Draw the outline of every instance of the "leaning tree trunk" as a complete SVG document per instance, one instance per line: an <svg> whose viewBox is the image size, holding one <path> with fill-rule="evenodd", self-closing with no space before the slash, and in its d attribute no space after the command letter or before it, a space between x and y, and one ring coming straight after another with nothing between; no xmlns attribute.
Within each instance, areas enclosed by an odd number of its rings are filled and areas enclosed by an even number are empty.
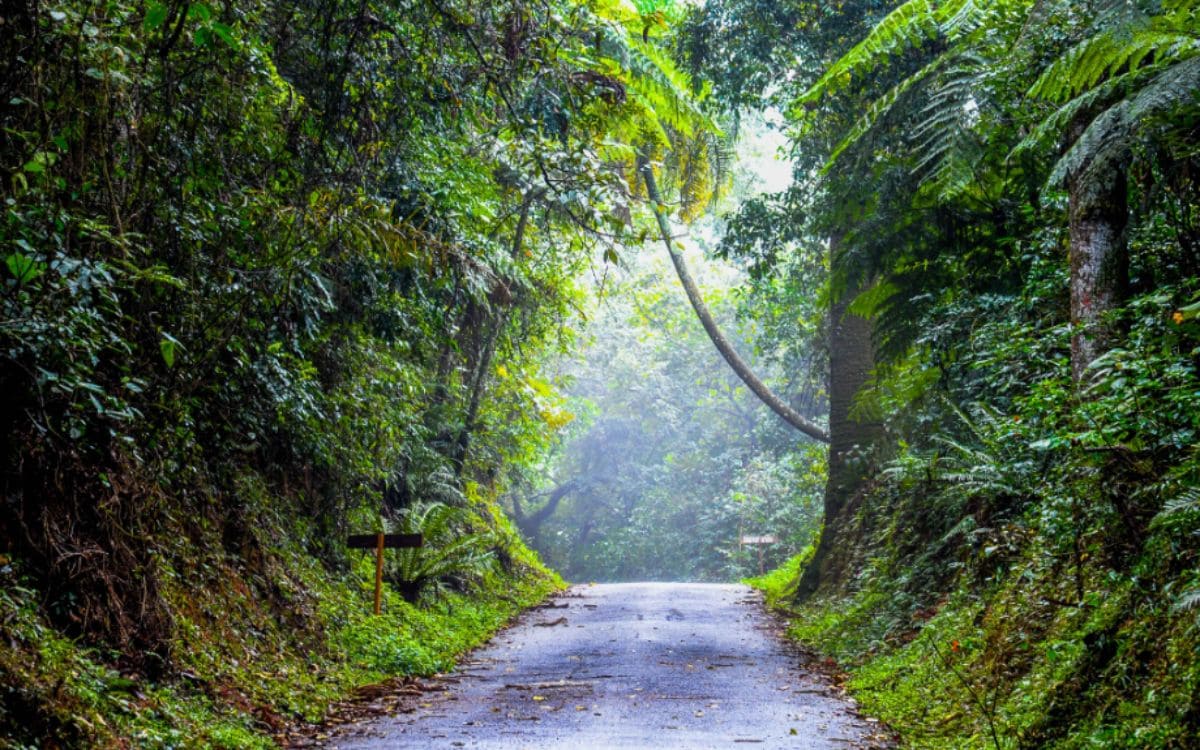
<svg viewBox="0 0 1200 750"><path fill-rule="evenodd" d="M817 548L797 587L796 597L806 597L823 584L838 583L843 572L845 557L839 554L852 546L844 536L853 509L848 506L863 484L863 466L852 459L856 451L869 447L879 436L883 426L878 421L853 418L851 414L855 397L866 385L875 363L875 351L870 320L850 313L847 309L859 290L850 289L833 303L830 312L829 339L830 362L828 388L830 399L829 421L830 443L827 480L824 496L824 525ZM831 258L836 256L838 242L833 240L830 249Z"/></svg>
<svg viewBox="0 0 1200 750"><path fill-rule="evenodd" d="M1110 346L1114 334L1114 326L1108 315L1122 304L1128 293L1128 251L1125 234L1128 215L1127 179L1123 163L1107 159L1089 165L1069 181L1070 306L1073 333L1071 343L1071 374L1077 383L1084 380L1088 366Z"/></svg>
<svg viewBox="0 0 1200 750"><path fill-rule="evenodd" d="M681 283L696 314L712 342L736 374L758 398L791 426L818 441L829 442L829 435L819 426L804 417L785 402L764 383L757 376L740 356L718 327L687 268L681 253L672 245L670 229L661 207L662 201L650 163L645 154L639 154L637 165L646 186L648 199L658 224L663 242L669 254Z"/></svg>

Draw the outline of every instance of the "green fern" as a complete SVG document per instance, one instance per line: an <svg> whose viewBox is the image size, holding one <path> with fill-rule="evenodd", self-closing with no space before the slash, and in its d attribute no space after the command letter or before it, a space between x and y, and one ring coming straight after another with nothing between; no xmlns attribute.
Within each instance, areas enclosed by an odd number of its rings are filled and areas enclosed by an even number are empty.
<svg viewBox="0 0 1200 750"><path fill-rule="evenodd" d="M1200 53L1200 38L1193 32L1170 27L1177 21L1162 18L1148 20L1146 27L1136 29L1120 28L1108 29L1089 38L1074 47L1062 58L1048 67L1030 89L1030 96L1061 104L1092 90L1108 79L1135 73L1145 66L1182 61Z"/></svg>
<svg viewBox="0 0 1200 750"><path fill-rule="evenodd" d="M600 37L591 53L583 54L581 50L564 50L559 53L575 66L618 78L625 87L626 94L635 111L626 125L633 125L626 133L634 137L649 135L660 145L666 146L671 142L669 130L688 138L704 133L722 135L721 129L702 107L707 91L696 94L690 78L677 68L673 60L643 36L644 24L643 16L630 6L614 0L601 0L592 4L585 23Z"/></svg>
<svg viewBox="0 0 1200 750"><path fill-rule="evenodd" d="M962 197L970 185L976 182L975 168L984 153L972 130L981 106L975 95L988 63L978 56L967 54L959 57L938 79L928 98L928 103L919 113L925 117L914 128L915 151L919 156L912 171L921 176L924 191L946 201Z"/></svg>
<svg viewBox="0 0 1200 750"><path fill-rule="evenodd" d="M1200 487L1192 487L1186 489L1165 503L1163 508L1155 517L1154 524L1159 525L1171 522L1175 519L1186 516L1200 516Z"/></svg>
<svg viewBox="0 0 1200 750"><path fill-rule="evenodd" d="M892 11L872 29L866 37L838 60L805 92L796 100L799 105L813 104L825 96L836 93L885 64L892 56L920 46L939 37L948 29L957 31L971 27L967 20L974 17L978 6L969 0L953 0L941 4L933 0L910 0Z"/></svg>
<svg viewBox="0 0 1200 750"><path fill-rule="evenodd" d="M820 174L827 175L847 151L878 126L900 102L912 101L920 89L929 89L929 102L921 111L922 119L915 130L917 153L922 154L915 169L922 174L926 189L944 199L961 195L974 178L973 163L977 155L976 145L966 134L972 112L967 103L977 106L972 93L979 74L989 63L972 50L971 40L988 40L987 30L1003 23L1019 27L1035 4L1029 0L992 0L988 2L957 0L939 5L921 0L914 0L897 8L874 28L865 39L835 63L812 87L797 99L793 115L803 120L803 109L885 65L895 55L921 45L934 38L940 38L955 51L937 57L866 106L864 112L833 149Z"/></svg>
<svg viewBox="0 0 1200 750"><path fill-rule="evenodd" d="M1156 116L1180 106L1197 104L1197 95L1200 91L1200 57L1193 57L1163 70L1142 86L1132 98L1125 99L1105 110L1092 121L1067 152L1056 164L1047 182L1051 185L1059 184L1069 177L1114 160L1122 159L1128 151L1133 136L1140 127Z"/></svg>
<svg viewBox="0 0 1200 750"><path fill-rule="evenodd" d="M403 596L410 601L416 601L427 588L439 585L450 576L481 572L493 563L495 540L491 531L481 531L471 528L478 525L478 520L468 511L441 503L435 502L404 511L396 525L396 530L405 533L420 533L424 539L424 546L417 548L405 548L398 550L394 563L389 569L389 576L398 586Z"/></svg>
<svg viewBox="0 0 1200 750"><path fill-rule="evenodd" d="M1189 590L1180 595L1176 601L1174 608L1177 612L1183 612L1195 609L1200 608L1200 587Z"/></svg>
<svg viewBox="0 0 1200 750"><path fill-rule="evenodd" d="M917 73L903 80L884 95L869 104L847 134L835 147L823 167L821 173L826 175L832 170L843 153L860 141L862 137L872 130L882 118L888 114L898 101L912 89L945 64L945 59L938 57Z"/></svg>

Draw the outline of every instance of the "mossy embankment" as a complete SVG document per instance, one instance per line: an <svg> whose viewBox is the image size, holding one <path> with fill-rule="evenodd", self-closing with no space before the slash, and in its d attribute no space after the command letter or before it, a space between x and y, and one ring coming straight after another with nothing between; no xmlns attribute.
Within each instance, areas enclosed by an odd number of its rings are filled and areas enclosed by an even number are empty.
<svg viewBox="0 0 1200 750"><path fill-rule="evenodd" d="M977 568L942 560L951 573L947 586L931 587L922 568L932 562L889 555L885 545L877 545L857 579L840 590L826 590L798 604L792 596L804 554L778 570L747 582L765 592L770 603L787 614L790 637L836 660L848 673L848 687L867 713L887 723L900 734L904 748L1070 748L1190 748L1199 746L1200 628L1195 612L1181 609L1172 594L1184 579L1162 570L1160 550L1149 550L1128 575L1093 575L1082 580L1082 597L1075 600L1077 581L1042 562L1042 550L1027 549L981 581Z"/></svg>
<svg viewBox="0 0 1200 750"><path fill-rule="evenodd" d="M182 524L155 552L155 574L170 622L169 648L159 655L139 658L74 637L45 610L43 593L24 575L21 560L4 560L0 600L0 676L4 697L0 720L0 747L275 748L287 726L322 720L335 702L349 697L358 687L401 675L428 675L450 669L459 655L484 641L521 611L564 584L520 543L507 521L490 503L477 499L470 508L476 533L491 533L494 546L486 564L450 577L447 585L411 605L385 584L382 615L372 615L374 564L371 551L338 548L314 555L310 523L260 511L238 549L230 549L217 530L195 523Z"/></svg>

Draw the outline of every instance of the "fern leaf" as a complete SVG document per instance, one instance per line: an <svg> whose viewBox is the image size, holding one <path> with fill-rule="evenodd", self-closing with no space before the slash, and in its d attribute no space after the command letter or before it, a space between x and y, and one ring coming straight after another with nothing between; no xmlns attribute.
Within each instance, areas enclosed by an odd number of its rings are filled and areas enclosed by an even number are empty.
<svg viewBox="0 0 1200 750"><path fill-rule="evenodd" d="M839 158L845 151L853 146L881 120L907 92L930 76L945 63L945 59L940 57L927 64L924 68L895 86L887 93L870 104L844 138L834 149L820 171L824 175L832 170Z"/></svg>
<svg viewBox="0 0 1200 750"><path fill-rule="evenodd" d="M1137 71L1140 67L1151 64L1184 60L1200 53L1200 39L1192 33L1162 27L1161 19L1155 19L1154 23L1145 28L1131 30L1126 28L1109 29L1083 41L1046 69L1029 90L1031 97L1059 103L1063 103L1092 89L1108 78Z"/></svg>
<svg viewBox="0 0 1200 750"><path fill-rule="evenodd" d="M1200 588L1193 588L1180 595L1176 601L1174 607L1175 611L1180 612L1189 611L1193 609L1200 608Z"/></svg>
<svg viewBox="0 0 1200 750"><path fill-rule="evenodd" d="M1122 100L1097 116L1055 166L1047 182L1051 186L1060 184L1069 176L1078 175L1093 167L1121 157L1127 149L1133 132L1145 121L1177 106L1197 103L1197 94L1200 90L1200 57L1194 57L1165 69L1144 85L1132 99Z"/></svg>
<svg viewBox="0 0 1200 750"><path fill-rule="evenodd" d="M932 0L910 0L891 12L870 31L867 36L829 68L796 102L802 105L814 103L824 96L844 88L853 80L864 76L898 53L920 46L940 36L944 23L958 17L970 0L954 0L940 5Z"/></svg>

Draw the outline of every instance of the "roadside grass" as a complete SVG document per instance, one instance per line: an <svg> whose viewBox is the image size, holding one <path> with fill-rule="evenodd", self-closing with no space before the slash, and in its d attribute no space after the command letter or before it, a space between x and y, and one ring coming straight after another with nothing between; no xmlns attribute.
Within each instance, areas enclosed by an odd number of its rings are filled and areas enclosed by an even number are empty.
<svg viewBox="0 0 1200 750"><path fill-rule="evenodd" d="M1191 728L1200 687L1200 629L1194 614L1173 612L1166 601L1133 578L1087 580L1087 595L1078 606L1062 604L1062 579L1054 570L1037 568L1042 553L1031 549L996 580L979 587L965 575L951 592L923 607L891 577L866 576L860 589L846 596L825 595L796 604L789 597L802 567L795 558L769 574L745 582L765 592L767 601L790 618L789 637L837 661L849 674L848 687L865 713L883 721L900 734L904 747L997 750L1020 748L1075 750L1094 748L1188 748L1198 746Z"/></svg>
<svg viewBox="0 0 1200 750"><path fill-rule="evenodd" d="M0 707L0 747L24 750L42 746L40 738L58 737L60 747L86 747L256 749L277 747L279 734L296 722L319 722L335 702L347 698L359 687L402 675L430 675L451 669L459 656L480 644L520 612L564 586L509 529L500 528L505 561L458 580L453 590L436 591L414 606L385 586L382 615L372 614L374 564L371 554L348 553L342 569L319 560L305 546L312 531L280 517L263 516L265 523L252 542L253 552L228 553L212 534L181 535L161 554L159 575L173 616L175 636L158 676L126 670L123 656L72 638L45 619L38 592L21 581L19 561L4 560L0 598L0 689L6 692ZM481 504L475 512L492 514ZM507 522L497 514L492 524Z"/></svg>

